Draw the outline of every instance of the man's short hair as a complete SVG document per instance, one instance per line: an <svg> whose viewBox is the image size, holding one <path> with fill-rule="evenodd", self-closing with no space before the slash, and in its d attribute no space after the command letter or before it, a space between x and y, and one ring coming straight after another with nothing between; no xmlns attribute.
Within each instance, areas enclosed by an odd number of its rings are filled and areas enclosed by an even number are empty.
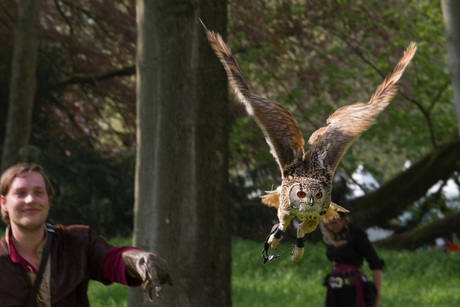
<svg viewBox="0 0 460 307"><path fill-rule="evenodd" d="M54 190L50 182L43 169L40 165L31 163L19 163L12 166L3 172L0 179L0 195L6 197L11 187L13 180L20 175L24 173L29 173L36 172L41 174L45 182L45 186L48 197L50 198L54 196ZM9 214L2 209L1 208L2 219L5 223L10 224Z"/></svg>

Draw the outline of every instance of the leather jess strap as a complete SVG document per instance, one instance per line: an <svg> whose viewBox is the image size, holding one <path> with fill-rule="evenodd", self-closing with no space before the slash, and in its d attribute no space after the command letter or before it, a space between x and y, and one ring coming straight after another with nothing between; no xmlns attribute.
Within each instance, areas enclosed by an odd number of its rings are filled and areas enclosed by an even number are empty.
<svg viewBox="0 0 460 307"><path fill-rule="evenodd" d="M37 304L36 303L36 296L42 280L43 275L46 265L48 257L50 252L51 247L52 235L50 234L54 233L54 230L50 224L45 224L48 233L47 235L47 239L46 243L42 256L39 267L33 287L30 293L29 294L25 307L32 307Z"/></svg>

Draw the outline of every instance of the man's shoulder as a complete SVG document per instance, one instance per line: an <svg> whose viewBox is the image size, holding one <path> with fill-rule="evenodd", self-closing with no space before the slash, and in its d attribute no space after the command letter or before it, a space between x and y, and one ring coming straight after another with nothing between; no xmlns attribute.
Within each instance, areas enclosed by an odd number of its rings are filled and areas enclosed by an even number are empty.
<svg viewBox="0 0 460 307"><path fill-rule="evenodd" d="M53 225L52 227L54 231L56 237L62 240L69 240L86 241L90 240L90 237L97 236L91 228L90 226L84 225L72 225L66 226L58 224L59 225Z"/></svg>
<svg viewBox="0 0 460 307"><path fill-rule="evenodd" d="M53 230L54 228L52 251L61 255L65 254L70 255L75 258L87 259L87 257L95 257L98 261L102 261L103 257L112 246L107 243L103 238L95 233L89 226L81 225L73 225L69 226L57 225L53 225Z"/></svg>
<svg viewBox="0 0 460 307"><path fill-rule="evenodd" d="M66 226L59 224L55 225L52 225L52 227L56 232L65 233L86 233L90 231L91 227L86 225L70 225Z"/></svg>

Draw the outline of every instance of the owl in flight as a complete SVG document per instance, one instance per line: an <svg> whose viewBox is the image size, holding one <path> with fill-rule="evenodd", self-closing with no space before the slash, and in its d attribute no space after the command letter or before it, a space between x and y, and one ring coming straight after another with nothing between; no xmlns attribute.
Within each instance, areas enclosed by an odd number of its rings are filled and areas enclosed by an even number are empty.
<svg viewBox="0 0 460 307"><path fill-rule="evenodd" d="M226 70L229 81L233 88L238 99L244 104L247 111L255 119L265 136L271 152L281 169L282 179L281 185L276 189L268 192L261 197L264 204L277 208L277 215L280 223L273 229L266 242L273 250L277 246L292 219L296 218L301 222L297 229L297 241L292 250L291 255L292 261L300 260L303 256L304 251L303 236L315 230L321 218L325 219L338 218L337 210L347 212L347 210L331 202L331 186L334 173L338 164L351 142L369 127L377 116L389 103L396 93L397 89L396 83L413 57L417 49L415 43L411 43L396 66L392 74L387 77L372 96L368 103L357 103L339 108L327 120L327 125L315 131L309 138L310 150L304 153L304 140L296 120L292 114L283 107L267 99L257 97L252 95L239 67L229 48L219 34L208 30L202 22L211 46Z"/></svg>

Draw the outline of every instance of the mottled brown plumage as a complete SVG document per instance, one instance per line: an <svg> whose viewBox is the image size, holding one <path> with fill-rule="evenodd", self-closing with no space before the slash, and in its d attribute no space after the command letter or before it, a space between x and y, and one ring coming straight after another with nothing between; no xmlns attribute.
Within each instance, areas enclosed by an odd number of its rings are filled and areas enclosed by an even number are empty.
<svg viewBox="0 0 460 307"><path fill-rule="evenodd" d="M327 125L315 131L309 139L310 151L304 152L304 141L296 120L290 112L283 107L269 100L257 97L252 95L239 67L229 48L219 34L208 30L203 24L210 44L226 70L230 82L238 98L245 106L248 113L253 116L264 133L272 154L280 167L282 175L282 183L278 188L261 197L263 204L278 208L279 230L284 231L294 217L303 222L298 225L297 235L298 241L306 234L313 231L318 224L321 217L326 219L338 217L337 211L346 211L345 209L331 202L331 187L333 175L338 164L351 142L369 127L377 116L389 103L397 91L396 83L413 57L417 49L415 43L411 43L395 68L392 74L386 78L373 95L368 103L357 103L339 108L327 120ZM299 260L303 254L303 247L298 243L293 249L291 256L293 261ZM268 242L273 249L277 246L282 237L277 232L271 235Z"/></svg>

